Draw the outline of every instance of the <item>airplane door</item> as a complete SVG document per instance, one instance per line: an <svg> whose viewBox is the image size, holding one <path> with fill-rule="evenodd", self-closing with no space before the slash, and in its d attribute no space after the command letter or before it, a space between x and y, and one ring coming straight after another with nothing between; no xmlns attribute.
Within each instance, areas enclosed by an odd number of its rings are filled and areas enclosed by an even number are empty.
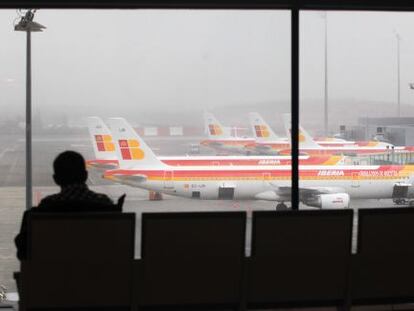
<svg viewBox="0 0 414 311"><path fill-rule="evenodd" d="M219 187L218 198L218 199L227 200L233 200L234 196L234 194L235 188L231 187L226 187L228 188L223 187Z"/></svg>
<svg viewBox="0 0 414 311"><path fill-rule="evenodd" d="M220 186L219 184L218 193L218 199L225 200L233 200L234 198L235 191L236 185L233 184L223 183Z"/></svg>
<svg viewBox="0 0 414 311"><path fill-rule="evenodd" d="M172 189L174 188L173 175L173 171L164 171L164 189Z"/></svg>
<svg viewBox="0 0 414 311"><path fill-rule="evenodd" d="M359 177L359 173L355 172L353 172L352 175L351 187L357 188L360 187Z"/></svg>

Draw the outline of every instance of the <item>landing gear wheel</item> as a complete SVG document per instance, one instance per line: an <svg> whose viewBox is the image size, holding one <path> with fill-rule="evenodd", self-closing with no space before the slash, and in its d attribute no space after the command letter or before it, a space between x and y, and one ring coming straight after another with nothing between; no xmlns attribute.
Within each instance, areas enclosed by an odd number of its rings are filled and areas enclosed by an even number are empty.
<svg viewBox="0 0 414 311"><path fill-rule="evenodd" d="M288 209L287 205L283 202L279 203L276 205L276 211L279 211L288 210Z"/></svg>

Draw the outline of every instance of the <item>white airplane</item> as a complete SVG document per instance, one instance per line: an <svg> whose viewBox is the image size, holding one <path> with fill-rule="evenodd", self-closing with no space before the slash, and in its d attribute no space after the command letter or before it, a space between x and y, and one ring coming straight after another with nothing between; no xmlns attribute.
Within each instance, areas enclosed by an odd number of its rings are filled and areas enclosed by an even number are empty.
<svg viewBox="0 0 414 311"><path fill-rule="evenodd" d="M352 154L352 155L385 153L392 150L393 145L385 142L375 141L349 141L337 138L323 138L315 139L302 127L300 127L300 150L307 154L319 155L324 154ZM251 127L257 142L246 147L261 154L275 155L278 154L290 154L290 138L286 139L278 137L262 117L257 113L250 113L249 118ZM284 114L283 117L285 127L288 137L290 137L290 114ZM400 147L394 150L402 149Z"/></svg>
<svg viewBox="0 0 414 311"><path fill-rule="evenodd" d="M311 135L300 126L299 127L299 146L301 154L316 155L328 154L335 155L350 155L354 156L359 155L366 155L385 154L393 152L413 152L414 147L410 146L395 146L385 142L373 141L368 144L358 144L339 146L323 146L314 141ZM284 114L283 116L286 133L290 136L291 125L290 114ZM290 148L285 150L279 150L277 154L290 154Z"/></svg>
<svg viewBox="0 0 414 311"><path fill-rule="evenodd" d="M267 200L280 202L283 207L285 202L291 200L291 167L283 165L278 166L170 166L160 161L143 140L129 140L132 129L122 118L110 118L109 124L115 138L120 168L106 171L103 177L115 182L149 190L188 198L207 199ZM379 199L392 198L393 190L395 185L402 184L409 186L413 180L414 172L414 166L309 166L300 166L300 201L306 205L322 208L344 208L349 207L350 199Z"/></svg>
<svg viewBox="0 0 414 311"><path fill-rule="evenodd" d="M174 166L180 166L237 165L291 165L291 156L200 156L160 156L157 158L166 164ZM92 143L94 149L95 159L86 161L88 168L103 169L104 170L118 168L118 159L111 133L106 124L98 117L88 117L88 127ZM301 156L299 159L301 164L306 165L312 164L327 165L333 165L345 162L343 157L327 155L319 157ZM141 139L135 130L129 125L132 130L126 139L139 141Z"/></svg>
<svg viewBox="0 0 414 311"><path fill-rule="evenodd" d="M113 141L111 132L105 123L98 117L87 117L88 130L93 147L95 159L91 160L86 160L86 164L88 167L100 169L112 169L118 167L118 160L116 154L115 146Z"/></svg>
<svg viewBox="0 0 414 311"><path fill-rule="evenodd" d="M256 136L256 140L255 144L251 144L246 147L250 149L254 150L262 154L273 155L284 153L285 154L290 154L291 145L290 142L290 138L282 139L278 137L264 119L257 113L250 113L249 118L252 129ZM299 139L300 147L300 151L306 150L307 153L310 150L316 150L325 149L321 145L316 142L306 133L305 134L309 136L309 138L305 140L304 131L301 127ZM288 137L290 137L290 119L289 122L289 128ZM315 153L315 154L319 155L324 153ZM286 128L286 122L286 118L284 118Z"/></svg>
<svg viewBox="0 0 414 311"><path fill-rule="evenodd" d="M251 149L251 150L260 154L266 154L270 155L277 154L278 150L282 150L290 148L290 139L286 138L282 138L275 134L271 127L267 123L257 112L250 112L249 115L249 121L251 129L254 134L256 140L254 144L250 144L245 148Z"/></svg>
<svg viewBox="0 0 414 311"><path fill-rule="evenodd" d="M208 139L201 141L200 144L206 147L211 148L219 152L225 152L246 154L247 150L245 145L254 144L255 140L252 138L237 137L231 136L230 132L230 128L226 128L216 119L212 113L204 112L204 118L205 128L208 134Z"/></svg>
<svg viewBox="0 0 414 311"><path fill-rule="evenodd" d="M258 112L254 112L249 113L249 118L251 129L255 136L257 142L272 143L275 149L287 148L286 147L287 142L290 147L290 137L281 137L275 134L271 127L268 124L261 116ZM356 142L334 137L318 137L320 138L314 139L316 143L322 146L339 146L354 145L358 143ZM366 142L357 142L362 144Z"/></svg>

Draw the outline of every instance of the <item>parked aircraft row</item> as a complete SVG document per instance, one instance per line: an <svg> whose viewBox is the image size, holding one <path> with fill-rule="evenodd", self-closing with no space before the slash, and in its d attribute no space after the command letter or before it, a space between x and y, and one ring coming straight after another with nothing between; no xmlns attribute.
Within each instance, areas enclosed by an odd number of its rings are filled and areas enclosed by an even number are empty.
<svg viewBox="0 0 414 311"><path fill-rule="evenodd" d="M208 131L208 138L200 143L204 146L212 148L220 152L235 152L245 154L287 155L291 153L290 144L290 114L283 114L283 121L288 139L276 135L272 129L262 117L257 113L254 112L249 114L249 118L251 130L254 135L254 138L238 137L230 136L230 129L225 127L210 113L205 113L204 119L206 127ZM300 153L311 155L361 155L378 154L390 152L401 152L414 151L414 147L410 146L395 146L389 143L377 141L347 141L343 139L335 138L325 138L315 141L309 133L300 126L299 129L299 145Z"/></svg>
<svg viewBox="0 0 414 311"><path fill-rule="evenodd" d="M266 200L275 201L282 205L291 198L291 167L284 162L259 165L260 157L253 160L250 165L243 162L251 157L234 157L233 162L221 162L213 157L207 160L201 156L198 164L198 157L178 157L174 160L169 157L157 157L148 146L123 118L109 118L108 123L112 134L103 134L108 130L98 118L90 118L90 125L95 124L95 132L91 132L97 159L87 164L100 168L100 163L115 168L104 171L103 177L114 182L177 196L201 199L233 199ZM327 163L320 163L305 165L301 164L299 169L300 181L300 201L309 206L324 208L348 208L351 199L380 199L391 198L395 185L410 187L414 177L414 166L345 166L338 162L333 165L321 165ZM107 150L115 153L117 158L113 159L104 153ZM265 158L277 161L275 157L263 157L262 162ZM300 160L313 159L310 157Z"/></svg>
<svg viewBox="0 0 414 311"><path fill-rule="evenodd" d="M278 156L240 156L159 156L158 159L165 164L175 166L205 166L213 165L217 166L224 165L291 165L291 156L286 155ZM88 166L100 169L110 169L118 167L118 158L114 141L110 130L106 124L98 117L88 117L88 127L95 154L95 159L87 161ZM299 157L300 164L307 165L326 165L343 164L346 157L340 156L323 155L319 157L304 155ZM127 140L141 140L135 130L128 124L128 127L132 129L128 134Z"/></svg>

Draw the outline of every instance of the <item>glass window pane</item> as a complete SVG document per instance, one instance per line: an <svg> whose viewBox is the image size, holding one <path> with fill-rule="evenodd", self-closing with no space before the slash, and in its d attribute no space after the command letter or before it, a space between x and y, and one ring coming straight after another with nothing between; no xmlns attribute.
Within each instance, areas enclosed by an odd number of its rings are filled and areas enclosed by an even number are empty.
<svg viewBox="0 0 414 311"><path fill-rule="evenodd" d="M88 185L92 190L105 193L115 200L123 193L127 194L124 210L137 212L137 257L140 253L140 214L146 211L227 210L275 209L277 201L290 201L290 192L281 197L276 190L279 185L290 186L289 148L282 115L290 112L290 11L148 10L37 10L35 20L47 27L44 32L32 34L33 122L33 201L35 205L46 196L59 191L53 180L52 164L56 155L65 150L78 150L89 162ZM17 125L15 145L9 141L14 137L4 132L5 147L15 150L13 155L7 151L0 163L19 171L10 173L4 191L14 199L14 191L19 191L17 206L7 218L11 223L8 229L6 256L10 259L1 278L14 291L10 272L18 268L12 239L17 232L24 205L24 143L21 125L25 100L25 34L13 32L12 24L17 12L5 10L1 12L2 32L10 38L8 46L1 46L7 53L2 55L3 66L11 72L0 77L2 89L7 88L8 99L3 104L7 113L3 118ZM144 159L147 170L160 161L170 166L154 175L123 176L122 180L102 177L106 170L116 168L118 158L130 168ZM99 132L88 133L87 123L90 116L98 116L109 126L109 118L122 117L132 126L132 135L123 136L105 132L102 125ZM259 114L268 125L250 123L252 112ZM159 183L144 188L141 183L148 179ZM184 166L194 165L198 161L193 173L183 171ZM282 158L275 158L282 149L285 154ZM287 165L283 170L277 166L281 163ZM151 157L152 152L159 158L155 160Z"/></svg>
<svg viewBox="0 0 414 311"><path fill-rule="evenodd" d="M0 166L1 170L0 187L0 259L0 284L6 287L8 291L15 291L15 286L12 275L12 271L19 271L19 265L16 259L16 253L13 239L19 229L20 221L25 205L25 130L25 52L24 45L26 41L24 36L13 31L13 20L16 15L15 10L0 10L0 36L3 42L0 48L0 92L1 96L0 103L0 108L2 112L0 116Z"/></svg>
<svg viewBox="0 0 414 311"><path fill-rule="evenodd" d="M301 13L301 127L311 135L301 143L301 151L317 155L324 154L346 156L334 167L325 166L308 173L302 166L300 184L302 188L313 187L320 192L314 192L308 203L324 208L347 206L349 199L351 207L385 207L394 206L396 202L393 193L395 183L411 181L411 168L407 167L412 151L413 140L411 130L413 124L411 98L413 90L410 72L414 64L410 57L411 45L410 41L413 13L377 12L326 12L309 11ZM409 198L402 198L401 202L407 205ZM359 166L346 166L355 163Z"/></svg>

